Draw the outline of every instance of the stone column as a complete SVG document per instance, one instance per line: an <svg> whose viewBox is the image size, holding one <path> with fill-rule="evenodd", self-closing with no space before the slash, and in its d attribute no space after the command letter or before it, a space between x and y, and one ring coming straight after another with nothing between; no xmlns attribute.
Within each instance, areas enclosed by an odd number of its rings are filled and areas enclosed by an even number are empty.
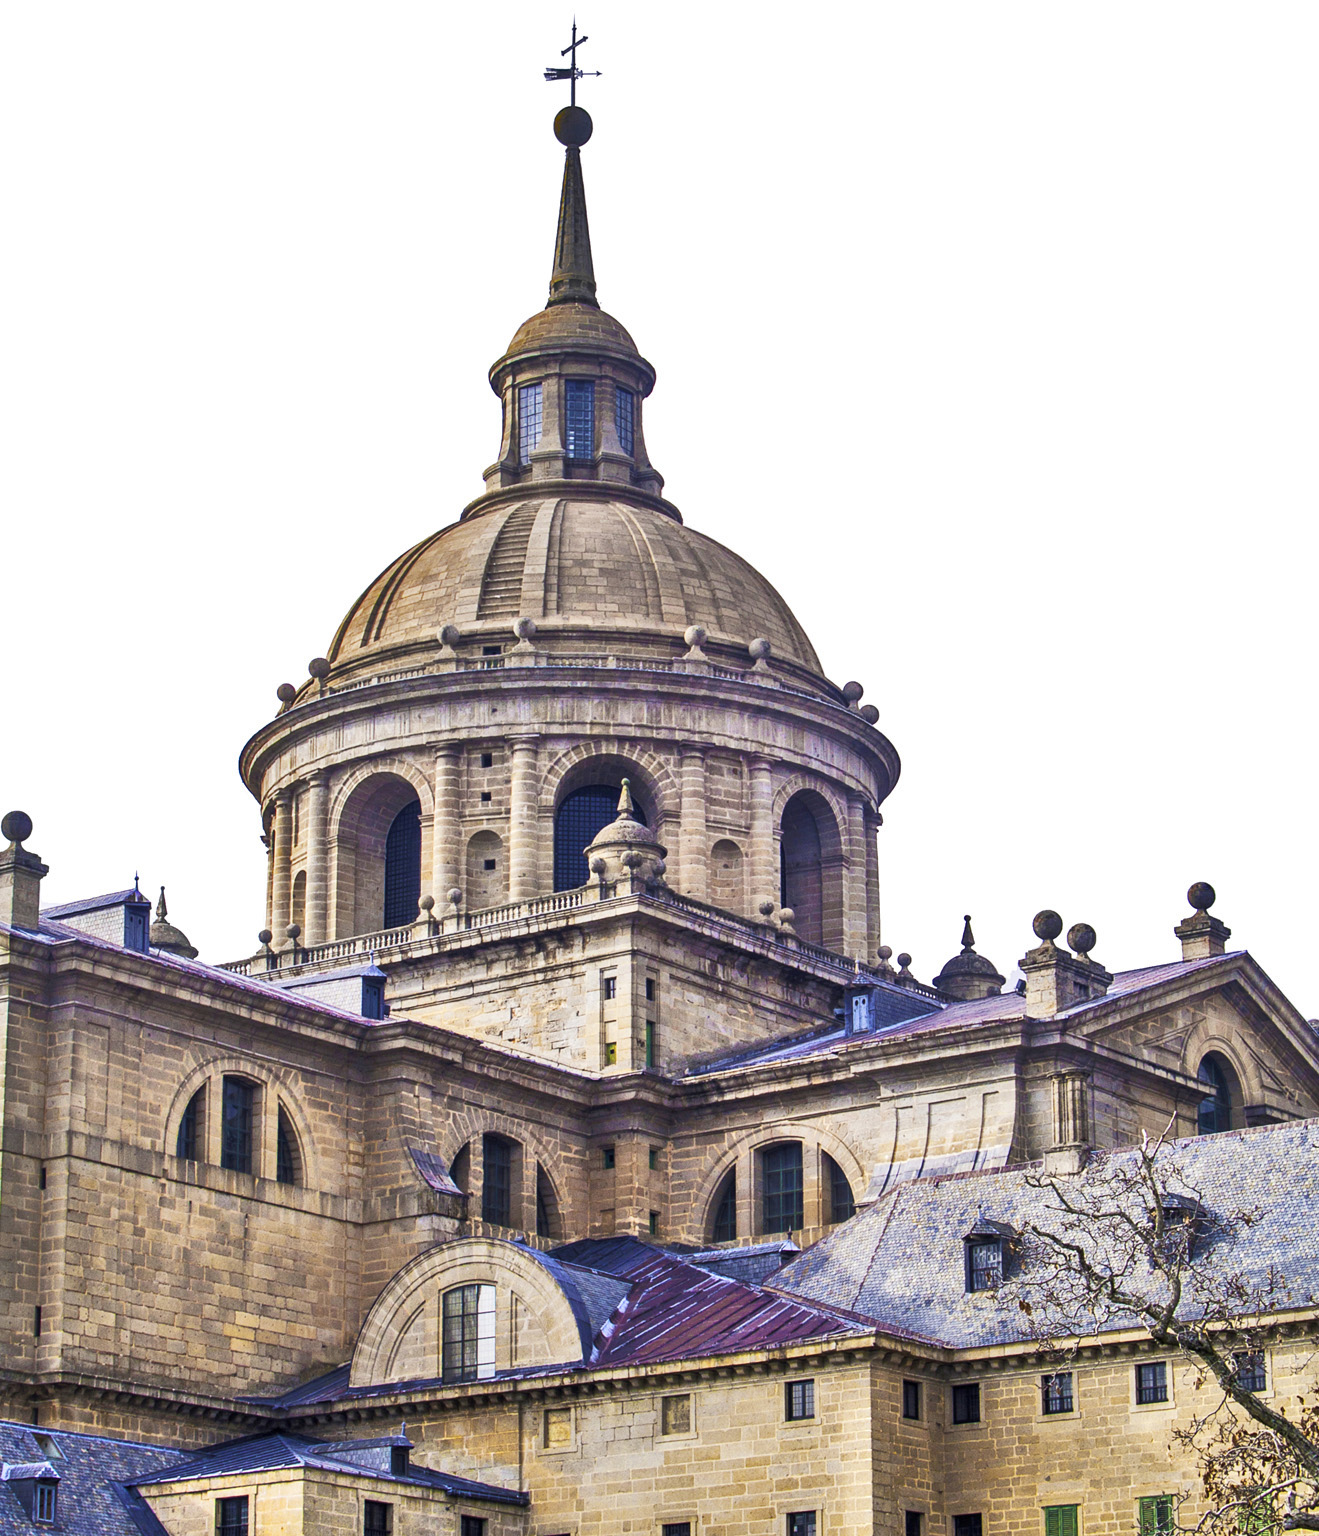
<svg viewBox="0 0 1319 1536"><path fill-rule="evenodd" d="M762 901L771 900L778 906L780 897L780 879L775 857L773 813L772 763L766 758L752 758L749 772L751 809L750 826L750 902L753 913Z"/></svg>
<svg viewBox="0 0 1319 1536"><path fill-rule="evenodd" d="M330 881L328 837L329 770L321 769L310 773L307 808L308 827L307 884L305 930L300 943L307 947L326 942L331 936L328 921L328 904Z"/></svg>
<svg viewBox="0 0 1319 1536"><path fill-rule="evenodd" d="M462 854L460 844L459 787L461 748L457 743L447 743L437 748L433 789L434 807L432 826L432 860L430 894L435 898L435 912L442 918L449 909L449 890L463 887Z"/></svg>
<svg viewBox="0 0 1319 1536"><path fill-rule="evenodd" d="M679 833L679 879L681 892L697 900L708 901L708 860L709 854L706 817L706 777L704 748L684 746L681 750L681 819Z"/></svg>
<svg viewBox="0 0 1319 1536"><path fill-rule="evenodd" d="M536 895L537 855L536 841L537 827L535 782L537 739L533 737L513 737L510 742L511 764L509 843L509 900L526 901Z"/></svg>
<svg viewBox="0 0 1319 1536"><path fill-rule="evenodd" d="M878 849L877 844L877 832L883 821L879 813L866 810L866 848L865 852L867 901L867 962L872 965L876 963L878 949L882 939Z"/></svg>
<svg viewBox="0 0 1319 1536"><path fill-rule="evenodd" d="M274 874L272 904L272 917L273 947L280 950L288 945L286 930L291 921L292 792L289 788L276 791L276 809L273 829L274 847Z"/></svg>
<svg viewBox="0 0 1319 1536"><path fill-rule="evenodd" d="M758 1159L754 1151L746 1150L737 1159L735 1192L736 1204L736 1235L740 1240L760 1233L761 1192L758 1186Z"/></svg>
<svg viewBox="0 0 1319 1536"><path fill-rule="evenodd" d="M844 891L844 953L853 958L867 960L867 912L866 807L864 797L852 792L848 797L847 864Z"/></svg>
<svg viewBox="0 0 1319 1536"><path fill-rule="evenodd" d="M802 1145L803 1187L803 1229L818 1229L824 1225L824 1198L822 1172L822 1151L817 1147Z"/></svg>

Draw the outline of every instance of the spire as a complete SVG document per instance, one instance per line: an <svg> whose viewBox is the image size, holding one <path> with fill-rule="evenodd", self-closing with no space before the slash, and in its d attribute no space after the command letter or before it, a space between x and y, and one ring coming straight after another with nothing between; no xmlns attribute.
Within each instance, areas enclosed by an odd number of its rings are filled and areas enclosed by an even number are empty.
<svg viewBox="0 0 1319 1536"><path fill-rule="evenodd" d="M617 819L634 819L634 808L630 788L630 780L625 776L621 782L621 789L617 809Z"/></svg>
<svg viewBox="0 0 1319 1536"><path fill-rule="evenodd" d="M964 950L973 950L975 942L971 927L971 916L968 914L964 916L964 929L961 941Z"/></svg>
<svg viewBox="0 0 1319 1536"><path fill-rule="evenodd" d="M165 894L165 886L160 887L160 895L156 909L155 916L155 920L162 923L166 921L168 916Z"/></svg>
<svg viewBox="0 0 1319 1536"><path fill-rule="evenodd" d="M598 308L580 153L580 146L588 140L592 131L591 119L584 109L572 105L555 116L555 135L565 146L565 164L548 306L575 301Z"/></svg>

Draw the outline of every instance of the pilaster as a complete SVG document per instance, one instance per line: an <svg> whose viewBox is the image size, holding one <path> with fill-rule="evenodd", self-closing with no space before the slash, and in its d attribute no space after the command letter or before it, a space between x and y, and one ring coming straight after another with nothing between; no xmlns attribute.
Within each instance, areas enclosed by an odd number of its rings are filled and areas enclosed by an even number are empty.
<svg viewBox="0 0 1319 1536"><path fill-rule="evenodd" d="M681 820L679 832L679 879L681 891L697 900L708 901L708 869L709 851L706 812L707 792L705 751L701 748L684 746L681 750Z"/></svg>

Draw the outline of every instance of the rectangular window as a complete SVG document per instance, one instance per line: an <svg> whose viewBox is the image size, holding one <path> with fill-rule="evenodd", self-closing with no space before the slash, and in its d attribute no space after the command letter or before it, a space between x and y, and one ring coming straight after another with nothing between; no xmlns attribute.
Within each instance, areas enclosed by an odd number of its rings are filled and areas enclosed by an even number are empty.
<svg viewBox="0 0 1319 1536"><path fill-rule="evenodd" d="M570 1447L572 1442L572 1410L568 1408L545 1409L544 1416L543 1443L546 1449L565 1449Z"/></svg>
<svg viewBox="0 0 1319 1536"><path fill-rule="evenodd" d="M409 1475L410 1467L410 1451L408 1446L390 1446L390 1473L396 1477L404 1477Z"/></svg>
<svg viewBox="0 0 1319 1536"><path fill-rule="evenodd" d="M488 803L492 802L492 791L480 791L480 803Z"/></svg>
<svg viewBox="0 0 1319 1536"><path fill-rule="evenodd" d="M981 1423L980 1385L976 1383L955 1385L952 1390L952 1424Z"/></svg>
<svg viewBox="0 0 1319 1536"><path fill-rule="evenodd" d="M902 1383L902 1418L910 1420L919 1420L921 1416L921 1383L915 1380L905 1379Z"/></svg>
<svg viewBox="0 0 1319 1536"><path fill-rule="evenodd" d="M655 998L655 981L653 977L647 977L645 983L645 996L647 1001L653 1001Z"/></svg>
<svg viewBox="0 0 1319 1536"><path fill-rule="evenodd" d="M363 1526L364 1536L392 1536L393 1528L393 1505L380 1501L366 1500L364 1504L364 1521Z"/></svg>
<svg viewBox="0 0 1319 1536"><path fill-rule="evenodd" d="M1002 1280L1003 1266L1002 1242L998 1240L970 1242L967 1246L967 1289L971 1292L980 1292L996 1289Z"/></svg>
<svg viewBox="0 0 1319 1536"><path fill-rule="evenodd" d="M1072 1413L1074 1404L1073 1393L1073 1378L1071 1372L1058 1372L1042 1377L1042 1412L1047 1415Z"/></svg>
<svg viewBox="0 0 1319 1536"><path fill-rule="evenodd" d="M690 1433L692 1428L692 1400L690 1394L681 1394L661 1397L661 1430L664 1435L683 1434Z"/></svg>
<svg viewBox="0 0 1319 1536"><path fill-rule="evenodd" d="M645 1063L648 1068L653 1068L655 1064L655 1022L647 1020L645 1026Z"/></svg>
<svg viewBox="0 0 1319 1536"><path fill-rule="evenodd" d="M983 1521L980 1512L965 1514L953 1515L953 1536L983 1536Z"/></svg>
<svg viewBox="0 0 1319 1536"><path fill-rule="evenodd" d="M907 1510L905 1514L904 1525L904 1536L923 1536L923 1513L919 1511Z"/></svg>
<svg viewBox="0 0 1319 1536"><path fill-rule="evenodd" d="M296 1140L291 1123L282 1105L278 1110L277 1119L276 1170L277 1182L287 1185L294 1185L297 1181L297 1171Z"/></svg>
<svg viewBox="0 0 1319 1536"><path fill-rule="evenodd" d="M616 430L622 451L629 456L633 456L635 444L635 398L633 392L619 387L616 391Z"/></svg>
<svg viewBox="0 0 1319 1536"><path fill-rule="evenodd" d="M1149 1364L1141 1364L1136 1366L1136 1400L1139 1405L1162 1403L1168 1402L1167 1373L1167 1362L1160 1361Z"/></svg>
<svg viewBox="0 0 1319 1536"><path fill-rule="evenodd" d="M691 1536L692 1527L690 1522L669 1522L662 1525L663 1536Z"/></svg>
<svg viewBox="0 0 1319 1536"><path fill-rule="evenodd" d="M460 1525L460 1536L486 1536L487 1519L468 1515L462 1515Z"/></svg>
<svg viewBox="0 0 1319 1536"><path fill-rule="evenodd" d="M1044 1507L1044 1520L1045 1536L1078 1536L1078 1506L1074 1505Z"/></svg>
<svg viewBox="0 0 1319 1536"><path fill-rule="evenodd" d="M648 1163L649 1169L653 1171L657 1169L659 1165L659 1153L657 1148L651 1147L648 1152Z"/></svg>
<svg viewBox="0 0 1319 1536"><path fill-rule="evenodd" d="M42 1333L43 1319L42 1308L40 1304L34 1307L34 1322L33 1331L34 1337L40 1337Z"/></svg>
<svg viewBox="0 0 1319 1536"><path fill-rule="evenodd" d="M605 1046L605 1066L612 1066L617 1064L617 1044L614 1042L607 1042Z"/></svg>
<svg viewBox="0 0 1319 1536"><path fill-rule="evenodd" d="M1261 1392L1267 1389L1267 1381L1264 1355L1262 1351L1252 1351L1234 1354L1233 1359L1236 1385L1243 1390L1251 1392Z"/></svg>
<svg viewBox="0 0 1319 1536"><path fill-rule="evenodd" d="M801 1511L787 1514L787 1536L817 1536L817 1517L815 1511Z"/></svg>
<svg viewBox="0 0 1319 1536"><path fill-rule="evenodd" d="M1171 1536L1173 1529L1174 1501L1171 1495L1160 1495L1139 1499L1138 1504L1139 1526L1140 1536Z"/></svg>
<svg viewBox="0 0 1319 1536"><path fill-rule="evenodd" d="M495 1287L490 1285L472 1284L455 1288L444 1293L442 1304L442 1375L446 1382L485 1379L494 1376L495 1358Z"/></svg>
<svg viewBox="0 0 1319 1536"><path fill-rule="evenodd" d="M484 1169L482 1191L482 1218L485 1222L506 1227L511 1225L512 1159L512 1143L500 1136L486 1134L483 1138L483 1155Z"/></svg>
<svg viewBox="0 0 1319 1536"><path fill-rule="evenodd" d="M489 768L493 766L493 753L487 752L480 755L480 766L483 768Z"/></svg>
<svg viewBox="0 0 1319 1536"><path fill-rule="evenodd" d="M249 1501L247 1496L217 1498L215 1529L218 1536L237 1536L240 1532L245 1536L249 1529L248 1509Z"/></svg>
<svg viewBox="0 0 1319 1536"><path fill-rule="evenodd" d="M611 1170L615 1168L616 1164L616 1152L614 1146L607 1146L602 1149L602 1165L607 1170Z"/></svg>
<svg viewBox="0 0 1319 1536"><path fill-rule="evenodd" d="M493 858L488 858L483 860L483 871L494 871L497 866L497 861Z"/></svg>
<svg viewBox="0 0 1319 1536"><path fill-rule="evenodd" d="M616 999L617 983L617 978L614 976L606 976L602 978L602 996L605 1001Z"/></svg>
<svg viewBox="0 0 1319 1536"><path fill-rule="evenodd" d="M763 1199L763 1231L767 1233L800 1231L803 1225L803 1179L802 1148L798 1141L769 1147L762 1153Z"/></svg>
<svg viewBox="0 0 1319 1536"><path fill-rule="evenodd" d="M187 1104L180 1122L176 1145L176 1156L182 1160L197 1161L201 1159L205 1092L204 1086L194 1093Z"/></svg>
<svg viewBox="0 0 1319 1536"><path fill-rule="evenodd" d="M520 387L518 393L518 421L519 463L524 466L530 463L531 452L539 445L542 429L542 385L538 383Z"/></svg>
<svg viewBox="0 0 1319 1536"><path fill-rule="evenodd" d="M53 1524L56 1519L56 1501L58 1484L50 1481L37 1481L34 1509L34 1518L36 1522Z"/></svg>
<svg viewBox="0 0 1319 1536"><path fill-rule="evenodd" d="M804 1380L785 1383L785 1418L789 1421L814 1419L815 1415L814 1388L814 1380Z"/></svg>
<svg viewBox="0 0 1319 1536"><path fill-rule="evenodd" d="M659 1236L660 1213L652 1210L649 1214L648 1229L651 1236Z"/></svg>
<svg viewBox="0 0 1319 1536"><path fill-rule="evenodd" d="M256 1088L254 1084L242 1078L224 1076L222 1091L222 1128L221 1167L246 1174L252 1173L253 1127Z"/></svg>
<svg viewBox="0 0 1319 1536"><path fill-rule="evenodd" d="M565 438L566 456L569 460L584 461L593 458L595 446L595 386L592 380L568 379L565 383Z"/></svg>

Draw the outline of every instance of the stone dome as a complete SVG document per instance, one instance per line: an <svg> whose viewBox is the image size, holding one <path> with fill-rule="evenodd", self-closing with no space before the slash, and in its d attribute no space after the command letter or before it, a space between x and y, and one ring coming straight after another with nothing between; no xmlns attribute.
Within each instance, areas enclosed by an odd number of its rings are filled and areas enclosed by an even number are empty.
<svg viewBox="0 0 1319 1536"><path fill-rule="evenodd" d="M639 350L630 334L620 322L597 306L579 302L570 302L552 305L534 314L519 327L507 347L506 358L525 352L553 350L557 344L568 348L589 342L593 349L606 348L637 356Z"/></svg>
<svg viewBox="0 0 1319 1536"><path fill-rule="evenodd" d="M614 499L583 487L580 494L514 497L440 531L405 552L372 582L347 614L328 655L337 670L360 660L376 663L380 652L422 645L434 651L440 627L452 623L462 632L487 628L503 637L517 617L535 619L539 642L571 641L566 649L608 649L632 639L659 638L672 651L689 625L704 625L711 644L744 648L756 637L770 640L774 657L821 673L815 650L785 601L767 580L728 548L638 499Z"/></svg>

